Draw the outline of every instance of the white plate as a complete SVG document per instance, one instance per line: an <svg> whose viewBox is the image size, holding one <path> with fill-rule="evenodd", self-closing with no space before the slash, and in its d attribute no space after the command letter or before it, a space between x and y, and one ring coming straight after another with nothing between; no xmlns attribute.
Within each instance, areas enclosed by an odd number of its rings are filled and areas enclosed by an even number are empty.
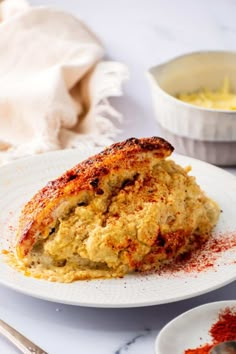
<svg viewBox="0 0 236 354"><path fill-rule="evenodd" d="M180 273L173 276L168 276L155 274L149 275L134 274L127 276L122 279L81 281L70 284L53 283L24 276L7 265L2 254L0 258L0 283L26 294L52 301L76 305L99 307L130 307L145 306L171 302L195 296L213 290L233 281L236 273L236 264L228 264L229 257L235 260L236 249L233 253L224 252L221 264L216 270L210 269L197 275ZM14 239L19 213L25 202L29 200L38 189L45 185L47 181L56 177L69 168L97 151L87 149L85 150L74 150L62 151L45 154L15 162L0 168L0 250L6 248ZM193 173L204 190L219 203L223 210L218 227L219 231L236 230L235 208L236 204L236 177L220 169L200 161L181 156L175 156L174 159L183 166L192 165Z"/></svg>
<svg viewBox="0 0 236 354"><path fill-rule="evenodd" d="M232 301L223 301L206 304L195 308L180 315L165 326L158 335L155 344L155 348L156 354L167 354L165 353L183 354L187 348L193 349L198 347L207 343L212 343L211 337L208 333L211 327L218 319L219 313L227 307L234 308L236 307L236 300Z"/></svg>

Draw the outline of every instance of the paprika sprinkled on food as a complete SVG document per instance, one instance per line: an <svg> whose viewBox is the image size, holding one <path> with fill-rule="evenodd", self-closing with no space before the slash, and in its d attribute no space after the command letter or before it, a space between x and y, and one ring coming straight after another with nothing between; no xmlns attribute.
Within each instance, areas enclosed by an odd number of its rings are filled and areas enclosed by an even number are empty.
<svg viewBox="0 0 236 354"><path fill-rule="evenodd" d="M213 346L225 341L236 340L236 309L227 307L222 311L219 314L219 316L217 322L213 324L209 331L210 336L211 335L212 339L212 343L208 343L204 345L194 349L189 349L185 350L184 354L209 354L210 351Z"/></svg>

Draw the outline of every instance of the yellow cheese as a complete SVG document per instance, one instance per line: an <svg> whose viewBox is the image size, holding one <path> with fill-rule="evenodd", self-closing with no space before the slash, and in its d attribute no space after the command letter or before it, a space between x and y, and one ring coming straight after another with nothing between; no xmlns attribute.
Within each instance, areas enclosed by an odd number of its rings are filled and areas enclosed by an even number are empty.
<svg viewBox="0 0 236 354"><path fill-rule="evenodd" d="M177 98L185 102L198 106L213 109L232 110L236 110L236 94L231 91L229 79L225 78L222 85L220 89L216 91L212 91L206 88L204 88L196 92L190 93L182 93L177 95Z"/></svg>

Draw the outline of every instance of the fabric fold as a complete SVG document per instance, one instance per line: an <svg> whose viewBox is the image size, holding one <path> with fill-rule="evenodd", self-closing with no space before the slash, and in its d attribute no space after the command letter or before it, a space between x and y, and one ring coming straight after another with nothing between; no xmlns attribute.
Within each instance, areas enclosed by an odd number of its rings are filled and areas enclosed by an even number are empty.
<svg viewBox="0 0 236 354"><path fill-rule="evenodd" d="M121 119L121 115L111 106L108 100L109 96L118 96L122 94L122 83L127 80L129 75L127 67L121 63L109 61L102 61L104 54L103 46L97 38L80 20L69 14L47 7L30 8L24 0L17 1L18 7L14 12L14 0L5 0L0 6L0 49L1 53L0 60L0 164L21 157L51 150L80 147L84 144L94 146L102 146L111 143L118 131L114 123L114 119ZM19 9L22 2L22 13Z"/></svg>

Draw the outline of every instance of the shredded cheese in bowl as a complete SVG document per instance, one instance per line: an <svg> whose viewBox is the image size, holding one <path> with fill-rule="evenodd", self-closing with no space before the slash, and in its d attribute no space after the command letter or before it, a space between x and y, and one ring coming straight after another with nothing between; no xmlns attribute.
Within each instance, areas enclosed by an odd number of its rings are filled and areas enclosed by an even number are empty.
<svg viewBox="0 0 236 354"><path fill-rule="evenodd" d="M236 94L232 92L229 79L225 78L222 85L220 89L216 91L212 91L206 88L204 88L196 92L190 93L181 93L176 96L180 100L197 106L204 107L212 109L231 110L236 110Z"/></svg>

